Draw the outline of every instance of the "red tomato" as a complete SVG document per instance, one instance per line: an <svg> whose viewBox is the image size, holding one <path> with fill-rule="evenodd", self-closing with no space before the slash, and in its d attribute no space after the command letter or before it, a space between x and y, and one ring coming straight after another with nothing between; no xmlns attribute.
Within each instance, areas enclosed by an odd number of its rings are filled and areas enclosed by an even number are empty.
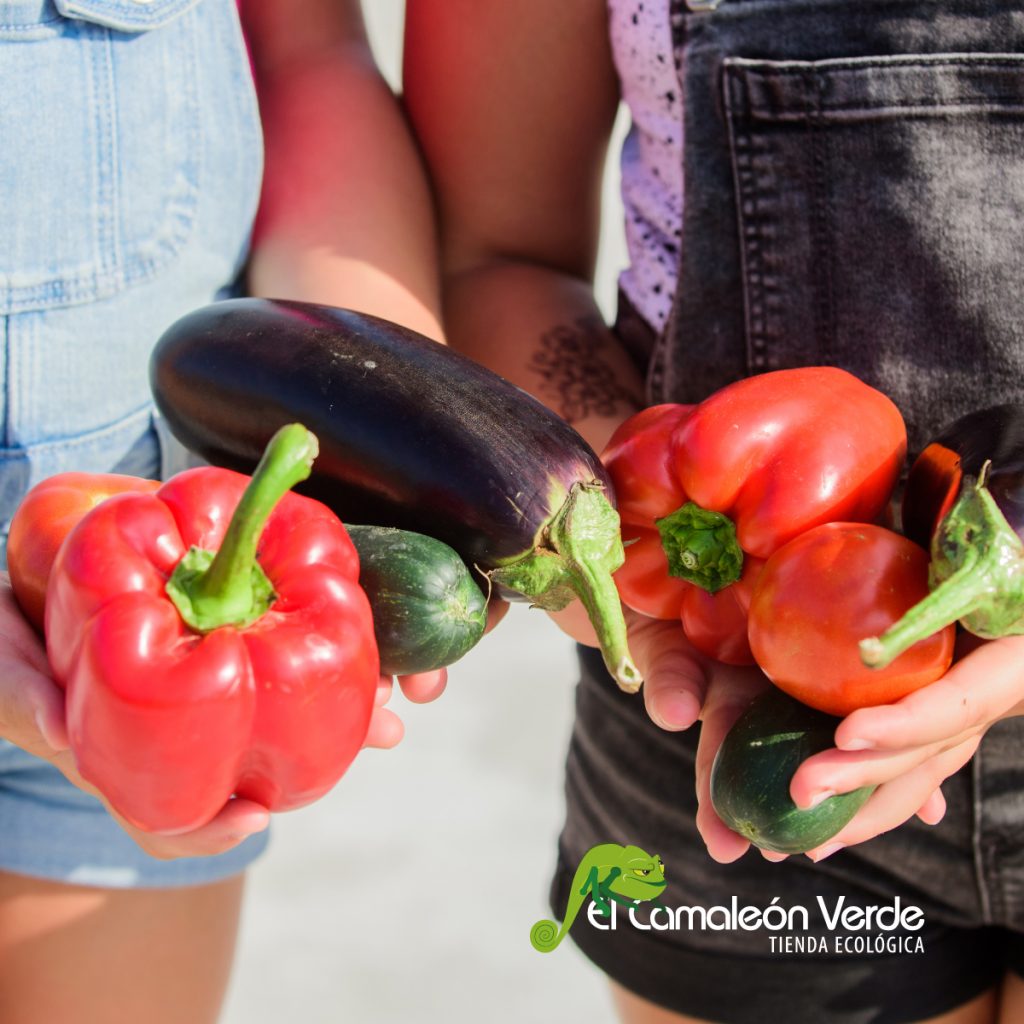
<svg viewBox="0 0 1024 1024"><path fill-rule="evenodd" d="M10 579L15 596L24 614L39 631L43 631L47 583L57 552L67 535L92 508L114 495L130 492L153 492L160 486L160 482L126 475L68 472L45 479L30 490L16 511L10 526L7 554Z"/></svg>
<svg viewBox="0 0 1024 1024"><path fill-rule="evenodd" d="M780 548L766 563L755 584L749 612L749 641L756 661L776 686L805 704L841 717L860 707L891 703L942 676L952 662L955 626L948 627L913 646L884 670L868 669L859 659L858 642L865 637L879 635L928 593L928 554L912 541L882 527L855 523L832 523L813 528Z"/></svg>

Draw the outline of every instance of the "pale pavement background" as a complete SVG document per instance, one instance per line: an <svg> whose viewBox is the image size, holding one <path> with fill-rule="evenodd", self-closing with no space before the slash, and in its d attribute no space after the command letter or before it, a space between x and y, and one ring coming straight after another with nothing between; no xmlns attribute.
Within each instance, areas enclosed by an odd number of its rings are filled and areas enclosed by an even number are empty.
<svg viewBox="0 0 1024 1024"><path fill-rule="evenodd" d="M395 751L365 751L336 789L317 805L276 818L269 852L251 871L238 957L222 1024L349 1024L512 1024L574 1021L613 1024L603 976L567 942L549 955L536 954L527 939L533 921L548 916L547 891L563 809L562 769L571 721L575 672L572 646L541 613L518 606L485 642L451 670L448 690L438 702L417 708L396 697L393 704L406 722L406 738ZM625 262L616 161L624 125L619 123L605 188L605 232L598 274L598 295L606 315L613 313L616 274ZM378 60L392 83L399 81L402 0L365 0L363 5Z"/></svg>

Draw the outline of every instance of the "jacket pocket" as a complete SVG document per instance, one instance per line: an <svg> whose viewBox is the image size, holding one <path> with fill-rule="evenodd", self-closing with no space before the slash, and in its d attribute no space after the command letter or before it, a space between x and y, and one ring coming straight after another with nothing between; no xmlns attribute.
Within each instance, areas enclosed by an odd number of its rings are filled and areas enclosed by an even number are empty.
<svg viewBox="0 0 1024 1024"><path fill-rule="evenodd" d="M200 0L54 0L55 8L66 18L79 19L128 33L147 31L164 26L189 9L197 4Z"/></svg>
<svg viewBox="0 0 1024 1024"><path fill-rule="evenodd" d="M197 205L201 154L195 0L56 0L44 6L37 25L11 26L0 62L0 138L0 179L4 184L4 202L0 209L0 316L100 300L151 277L175 257L191 233Z"/></svg>
<svg viewBox="0 0 1024 1024"><path fill-rule="evenodd" d="M724 62L724 96L729 128L739 221L749 366L756 371L817 362L845 367L893 396L908 418L913 449L937 426L970 407L1021 397L1024 370L1024 253L1019 230L1024 216L1024 56L952 53L812 61L765 61L730 58Z"/></svg>

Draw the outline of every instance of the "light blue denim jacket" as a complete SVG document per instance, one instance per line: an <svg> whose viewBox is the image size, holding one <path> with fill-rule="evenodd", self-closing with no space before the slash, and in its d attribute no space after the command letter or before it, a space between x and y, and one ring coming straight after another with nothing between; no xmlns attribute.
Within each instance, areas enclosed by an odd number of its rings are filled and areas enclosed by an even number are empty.
<svg viewBox="0 0 1024 1024"><path fill-rule="evenodd" d="M244 258L261 182L262 143L250 68L233 0L0 0L0 531L5 536L12 513L25 490L44 477L64 470L113 471L152 475L168 471L171 445L158 442L147 378L148 353L163 329L180 315L230 290Z"/></svg>
<svg viewBox="0 0 1024 1024"><path fill-rule="evenodd" d="M55 472L74 470L168 475L181 451L158 437L148 386L148 354L164 328L181 315L231 290L244 259L262 177L262 142L250 68L233 0L0 0L0 561L10 517L27 488ZM102 886L170 886L209 882L241 871L267 844L264 832L219 857L160 861L143 853L94 798L74 788L56 769L0 738L0 871Z"/></svg>

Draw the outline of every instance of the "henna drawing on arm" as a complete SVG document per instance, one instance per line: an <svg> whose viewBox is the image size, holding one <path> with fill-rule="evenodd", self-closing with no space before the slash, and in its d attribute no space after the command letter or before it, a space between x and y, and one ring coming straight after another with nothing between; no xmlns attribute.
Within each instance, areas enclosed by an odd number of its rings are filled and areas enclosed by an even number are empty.
<svg viewBox="0 0 1024 1024"><path fill-rule="evenodd" d="M573 325L560 325L542 335L539 349L530 360L527 368L541 377L540 391L558 399L557 411L570 424L577 423L592 415L613 416L624 404L631 410L636 406L636 395L620 382L612 365L605 361L607 345L607 329L602 321L594 316L577 319Z"/></svg>

